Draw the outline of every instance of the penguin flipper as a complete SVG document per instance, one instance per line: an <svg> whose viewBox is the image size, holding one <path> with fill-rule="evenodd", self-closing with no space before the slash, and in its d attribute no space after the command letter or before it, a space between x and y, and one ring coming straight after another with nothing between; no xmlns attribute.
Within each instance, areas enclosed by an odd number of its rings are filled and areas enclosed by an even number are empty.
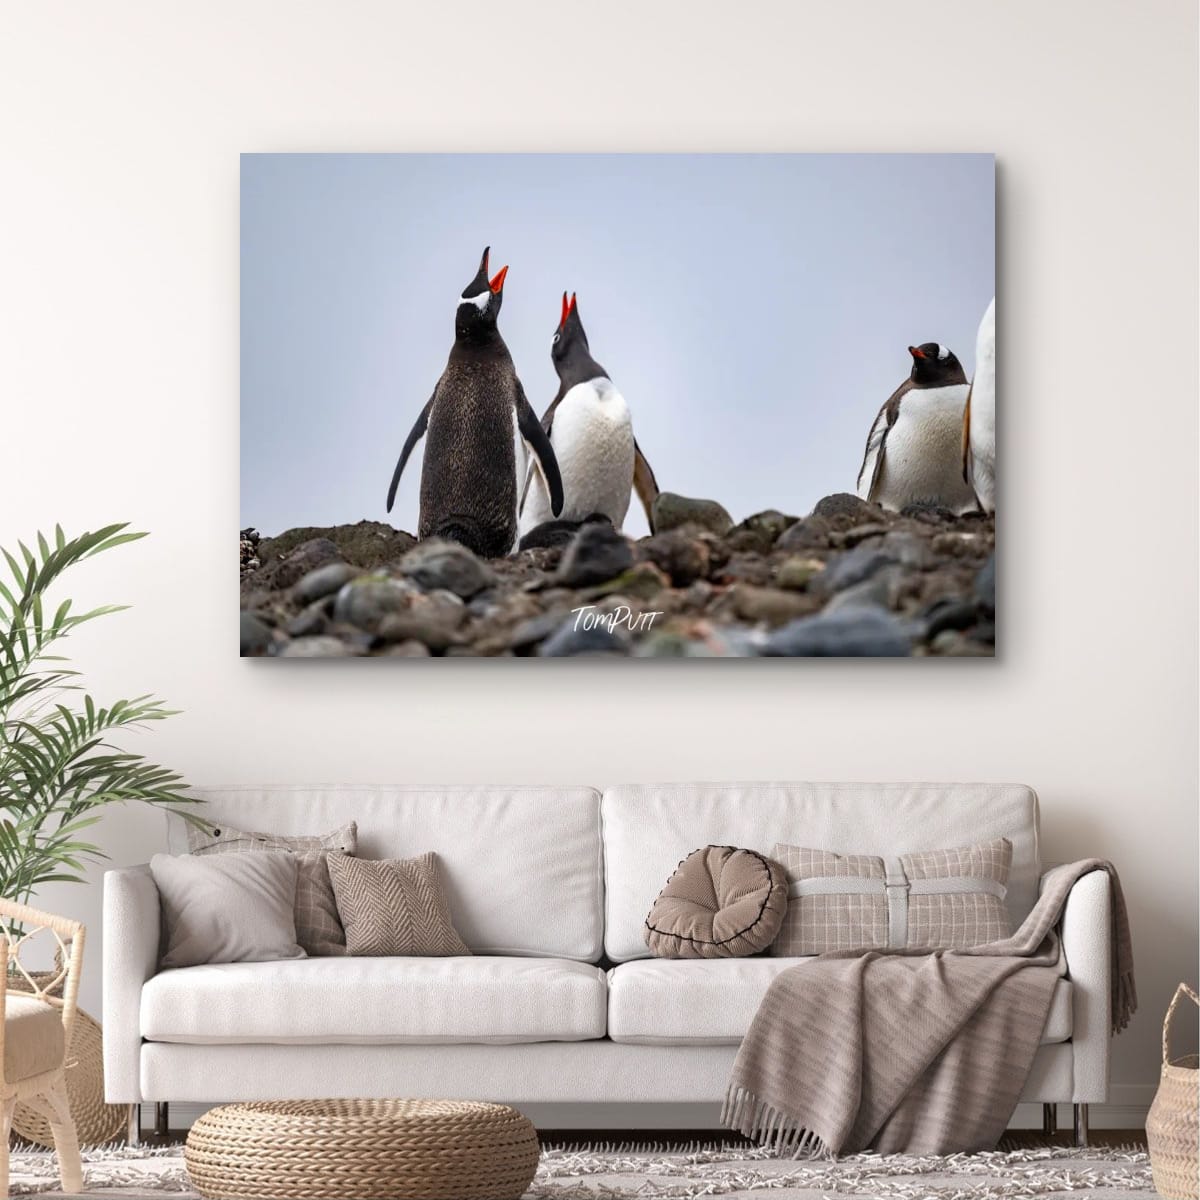
<svg viewBox="0 0 1200 1200"><path fill-rule="evenodd" d="M889 398L880 409L869 433L856 485L860 498L874 502L884 463L887 435L899 416L901 398L911 387L911 381L905 381ZM871 472L870 483L864 492L863 479L869 468Z"/></svg>
<svg viewBox="0 0 1200 1200"><path fill-rule="evenodd" d="M396 466L392 477L387 496L387 512L391 512L399 482L406 463L415 445L426 432L428 421L434 398L432 395L423 408L407 438Z"/></svg>
<svg viewBox="0 0 1200 1200"><path fill-rule="evenodd" d="M554 450L548 436L526 397L519 379L517 383L516 412L519 432L536 455L550 498L552 514L557 518L562 510L564 499L561 475Z"/></svg>
<svg viewBox="0 0 1200 1200"><path fill-rule="evenodd" d="M635 439L634 444L634 463L633 484L644 510L651 533L655 533L652 512L654 502L659 493L659 489L653 471Z"/></svg>

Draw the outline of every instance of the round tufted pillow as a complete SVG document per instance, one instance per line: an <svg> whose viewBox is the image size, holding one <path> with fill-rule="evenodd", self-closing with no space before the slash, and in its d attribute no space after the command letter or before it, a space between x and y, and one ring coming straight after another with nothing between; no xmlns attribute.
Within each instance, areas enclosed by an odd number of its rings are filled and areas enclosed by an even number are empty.
<svg viewBox="0 0 1200 1200"><path fill-rule="evenodd" d="M709 846L693 851L679 865L652 906L645 923L644 939L653 955L666 958L716 958L749 956L765 949L777 935L788 906L788 883L784 868L758 852L727 846Z"/></svg>

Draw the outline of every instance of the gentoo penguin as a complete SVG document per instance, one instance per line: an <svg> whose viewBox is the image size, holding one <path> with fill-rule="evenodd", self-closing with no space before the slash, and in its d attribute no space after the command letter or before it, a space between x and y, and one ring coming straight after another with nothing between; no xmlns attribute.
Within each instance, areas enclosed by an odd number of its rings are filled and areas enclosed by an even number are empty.
<svg viewBox="0 0 1200 1200"><path fill-rule="evenodd" d="M935 342L908 347L913 360L911 374L883 405L870 431L857 484L859 497L896 511L913 504L937 505L959 512L975 509L975 497L961 477L961 431L968 385L962 366L952 352Z"/></svg>
<svg viewBox="0 0 1200 1200"><path fill-rule="evenodd" d="M454 341L447 366L406 440L389 487L386 506L390 513L401 474L416 442L427 433L421 479L418 537L448 537L485 557L508 555L516 541L518 484L515 431L534 450L549 491L551 512L557 516L562 507L562 484L554 450L528 402L507 347L497 328L507 265L489 280L489 248L485 248L477 274L457 300Z"/></svg>
<svg viewBox="0 0 1200 1200"><path fill-rule="evenodd" d="M967 399L963 425L962 446L964 479L973 490L981 509L990 515L995 509L995 302L994 296L982 318L977 337L975 373Z"/></svg>
<svg viewBox="0 0 1200 1200"><path fill-rule="evenodd" d="M542 427L549 438L562 474L564 495L561 520L578 522L597 513L607 517L620 531L630 503L631 488L636 488L650 523L653 502L658 493L655 477L634 438L630 413L626 401L603 368L592 357L574 293L569 301L564 291L560 321L552 339L551 357L560 381L558 392L542 418ZM523 536L555 515L542 478L531 469L522 502L519 531Z"/></svg>

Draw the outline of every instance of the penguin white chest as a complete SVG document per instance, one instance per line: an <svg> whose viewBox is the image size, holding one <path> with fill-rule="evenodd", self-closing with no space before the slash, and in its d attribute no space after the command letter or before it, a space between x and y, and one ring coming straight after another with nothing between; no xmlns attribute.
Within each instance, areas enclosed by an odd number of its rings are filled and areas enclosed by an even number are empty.
<svg viewBox="0 0 1200 1200"><path fill-rule="evenodd" d="M977 340L976 374L972 384L969 435L971 482L980 504L985 512L994 512L996 485L995 448L995 323L993 298L981 323Z"/></svg>
<svg viewBox="0 0 1200 1200"><path fill-rule="evenodd" d="M623 396L607 378L601 377L573 386L555 408L550 438L563 480L564 504L558 519L579 521L596 512L605 514L617 529L621 528L629 506L634 466L634 441L630 413ZM520 522L522 536L540 523L554 519L540 474L535 473Z"/></svg>
<svg viewBox="0 0 1200 1200"><path fill-rule="evenodd" d="M896 422L887 433L881 477L876 498L884 507L898 509L910 504L936 504L960 513L976 508L974 495L962 477L962 441L963 417L968 387L965 383L935 388L912 389L903 396Z"/></svg>

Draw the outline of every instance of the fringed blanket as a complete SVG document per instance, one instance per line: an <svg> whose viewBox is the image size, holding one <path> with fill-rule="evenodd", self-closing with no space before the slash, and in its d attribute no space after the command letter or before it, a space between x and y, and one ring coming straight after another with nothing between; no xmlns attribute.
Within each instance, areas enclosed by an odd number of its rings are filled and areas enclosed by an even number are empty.
<svg viewBox="0 0 1200 1200"><path fill-rule="evenodd" d="M1112 864L1091 858L1049 871L1041 896L1022 926L1007 940L957 951L835 952L781 973L769 987L735 1060L722 1118L726 1125L758 1141L797 1155L834 1155L872 1149L882 1153L941 1154L994 1148L1015 1108L1040 1042L1061 968L1060 944L1054 931L1072 885L1085 873L1107 871L1112 892L1112 1030L1122 1030L1136 1008L1130 929L1122 889Z"/></svg>

